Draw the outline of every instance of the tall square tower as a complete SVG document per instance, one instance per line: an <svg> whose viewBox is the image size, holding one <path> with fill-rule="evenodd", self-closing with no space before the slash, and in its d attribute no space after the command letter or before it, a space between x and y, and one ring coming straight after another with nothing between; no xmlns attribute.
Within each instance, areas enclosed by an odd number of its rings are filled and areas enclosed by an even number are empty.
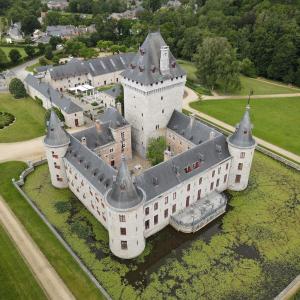
<svg viewBox="0 0 300 300"><path fill-rule="evenodd" d="M179 66L159 32L149 33L141 47L131 63L125 71L123 71L121 80L124 90L124 107L125 119L132 125L132 140L134 149L142 156L146 155L148 143L150 138L155 138L165 134L166 127L174 110L182 111L182 102L186 77L185 71Z"/></svg>

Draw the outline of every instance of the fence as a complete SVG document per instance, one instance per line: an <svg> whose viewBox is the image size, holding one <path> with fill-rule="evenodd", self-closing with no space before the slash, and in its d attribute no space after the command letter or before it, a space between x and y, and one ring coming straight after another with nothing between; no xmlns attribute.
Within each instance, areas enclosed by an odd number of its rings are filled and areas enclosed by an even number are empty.
<svg viewBox="0 0 300 300"><path fill-rule="evenodd" d="M68 244L57 231L54 226L50 223L46 217L39 209L29 196L21 189L21 186L24 185L24 181L27 175L34 171L35 167L36 167L46 162L46 159L42 159L42 160L34 162L30 162L28 168L23 171L20 176L19 180L12 179L13 184L20 193L42 220L62 245L69 253L79 265L80 267L86 274L99 290L103 295L106 299L111 300L110 296L103 286L99 283L92 273L84 264Z"/></svg>

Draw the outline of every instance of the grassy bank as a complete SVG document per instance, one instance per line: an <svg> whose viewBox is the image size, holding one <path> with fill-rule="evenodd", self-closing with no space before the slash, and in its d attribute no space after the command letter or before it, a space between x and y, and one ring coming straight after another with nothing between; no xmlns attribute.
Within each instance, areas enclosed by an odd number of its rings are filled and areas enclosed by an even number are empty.
<svg viewBox="0 0 300 300"><path fill-rule="evenodd" d="M37 282L20 254L4 229L0 224L0 262L0 281L1 291L0 298L5 300L24 299L30 299L34 300L43 299L47 299L47 298Z"/></svg>
<svg viewBox="0 0 300 300"><path fill-rule="evenodd" d="M254 126L253 133L258 137L285 149L300 155L300 104L300 97L294 97L290 98L251 99L251 116ZM212 116L233 126L239 122L245 109L246 100L229 100L206 101L200 101L191 103L191 107Z"/></svg>
<svg viewBox="0 0 300 300"><path fill-rule="evenodd" d="M147 240L147 247L141 257L130 261L126 261L115 258L109 251L107 232L72 194L69 190L58 190L52 187L46 165L40 166L27 178L24 188L51 222L56 226L71 246L80 256L102 284L106 287L114 299L133 299L140 296L144 299L200 299L269 299L278 294L300 271L299 234L300 203L297 197L300 192L300 174L261 154L256 153L248 190L238 193L230 193L229 211L219 221L192 235L179 233L168 227Z"/></svg>
<svg viewBox="0 0 300 300"><path fill-rule="evenodd" d="M14 187L11 182L11 178L18 178L19 174L23 171L26 166L24 163L18 162L11 162L0 164L0 193L34 240L48 259L50 263L61 277L70 290L77 299L103 299L100 293L74 260L58 241L45 224L41 220Z"/></svg>
<svg viewBox="0 0 300 300"><path fill-rule="evenodd" d="M44 121L45 109L37 103L37 102L30 98L19 99L17 100L13 98L10 94L0 93L0 111L8 112L14 115L16 119L15 123L8 127L0 130L0 143L9 142L15 142L22 141L34 138L45 134L45 125Z"/></svg>

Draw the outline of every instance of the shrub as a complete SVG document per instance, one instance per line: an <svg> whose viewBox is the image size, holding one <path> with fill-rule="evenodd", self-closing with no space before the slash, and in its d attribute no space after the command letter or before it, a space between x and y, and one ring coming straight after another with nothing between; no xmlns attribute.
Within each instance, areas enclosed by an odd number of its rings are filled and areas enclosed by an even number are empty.
<svg viewBox="0 0 300 300"><path fill-rule="evenodd" d="M246 58L242 60L241 65L241 73L246 76L252 77L256 77L256 71L255 67L253 63L250 59Z"/></svg>
<svg viewBox="0 0 300 300"><path fill-rule="evenodd" d="M20 52L16 49L12 49L11 51L10 49L9 56L10 58L13 63L15 63L19 61L21 57L21 56Z"/></svg>
<svg viewBox="0 0 300 300"><path fill-rule="evenodd" d="M40 98L36 97L35 98L36 102L41 106L43 105L43 102Z"/></svg>
<svg viewBox="0 0 300 300"><path fill-rule="evenodd" d="M39 64L42 66L44 66L48 64L48 60L47 62L46 58L42 57L39 59Z"/></svg>
<svg viewBox="0 0 300 300"><path fill-rule="evenodd" d="M21 80L17 78L13 78L10 82L9 86L9 90L10 92L14 97L15 98L22 98L26 96L26 91L24 85Z"/></svg>
<svg viewBox="0 0 300 300"><path fill-rule="evenodd" d="M147 151L147 157L150 161L152 165L153 166L158 164L164 160L164 151L166 148L166 140L164 137L160 137L156 139L154 138L150 139Z"/></svg>
<svg viewBox="0 0 300 300"><path fill-rule="evenodd" d="M80 221L76 220L71 226L71 231L76 234L79 238L86 239L92 234L92 233L91 229L87 226L83 225Z"/></svg>
<svg viewBox="0 0 300 300"><path fill-rule="evenodd" d="M96 102L92 102L91 105L93 106L97 106L99 104Z"/></svg>
<svg viewBox="0 0 300 300"><path fill-rule="evenodd" d="M71 210L72 206L70 202L60 201L58 202L56 202L54 206L55 206L56 211L61 214L67 212Z"/></svg>

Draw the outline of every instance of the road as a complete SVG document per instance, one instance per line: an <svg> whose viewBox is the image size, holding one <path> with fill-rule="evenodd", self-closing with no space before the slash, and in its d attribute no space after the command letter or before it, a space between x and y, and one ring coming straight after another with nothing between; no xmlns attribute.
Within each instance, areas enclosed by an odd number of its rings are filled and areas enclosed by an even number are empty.
<svg viewBox="0 0 300 300"><path fill-rule="evenodd" d="M28 61L23 64L17 66L10 69L15 75L17 77L21 80L23 81L29 73L30 72L26 71L26 67L30 66L38 62L40 57L39 57L32 60Z"/></svg>
<svg viewBox="0 0 300 300"><path fill-rule="evenodd" d="M183 100L183 108L206 120L219 126L231 132L235 131L235 128L232 126L219 120L201 112L190 107L190 103L198 100L199 98L198 94L196 93L191 89L187 87L185 89L185 96ZM300 163L300 156L297 155L277 146L268 142L257 137L255 137L256 140L258 144L273 151L290 159L298 163ZM212 96L215 97L219 97L217 96Z"/></svg>
<svg viewBox="0 0 300 300"><path fill-rule="evenodd" d="M49 299L57 300L58 299L70 300L75 298L43 254L14 214L7 205L2 197L0 195L0 222L16 245L19 251L26 261Z"/></svg>

